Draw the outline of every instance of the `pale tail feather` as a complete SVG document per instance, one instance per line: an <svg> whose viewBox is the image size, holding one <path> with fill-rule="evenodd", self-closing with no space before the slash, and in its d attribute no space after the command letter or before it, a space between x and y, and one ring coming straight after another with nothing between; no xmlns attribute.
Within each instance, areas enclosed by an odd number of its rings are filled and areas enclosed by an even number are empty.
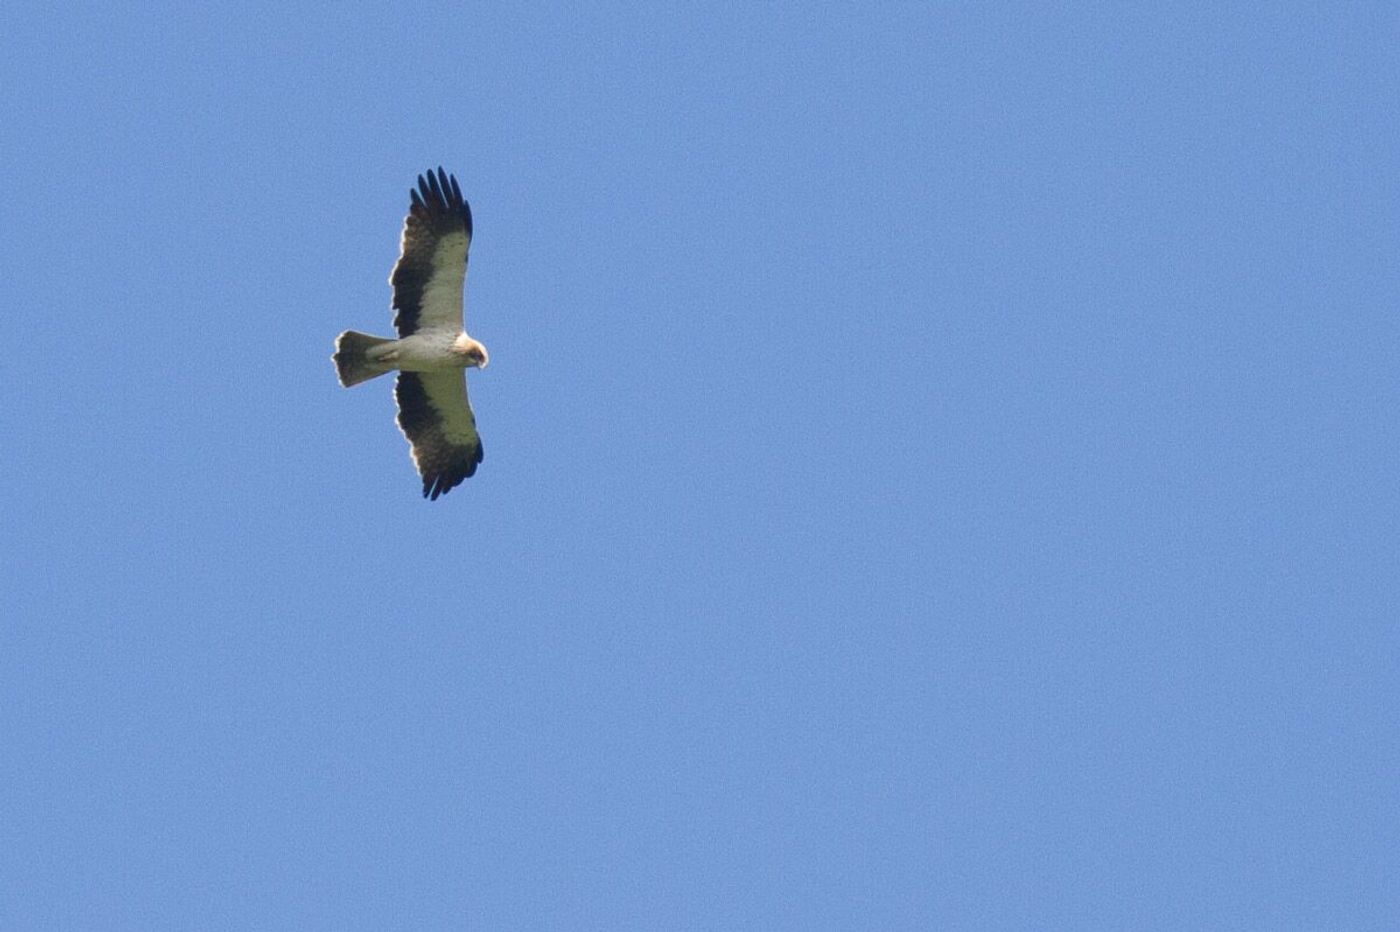
<svg viewBox="0 0 1400 932"><path fill-rule="evenodd" d="M367 354L370 349L394 341L388 338L378 337L354 331L344 331L336 340L336 351L332 357L335 363L340 383L346 388L374 378L393 370L372 362L368 358Z"/></svg>

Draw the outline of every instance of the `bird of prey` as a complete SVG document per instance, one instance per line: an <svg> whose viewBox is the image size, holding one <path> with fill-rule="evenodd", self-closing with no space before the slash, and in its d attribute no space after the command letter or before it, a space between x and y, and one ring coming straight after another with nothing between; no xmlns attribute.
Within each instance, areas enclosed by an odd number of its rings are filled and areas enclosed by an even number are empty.
<svg viewBox="0 0 1400 932"><path fill-rule="evenodd" d="M347 330L337 337L333 358L341 385L347 388L397 369L398 426L411 445L412 456L422 480L423 497L435 500L474 474L484 455L467 394L464 369L488 366L487 348L464 332L463 291L472 232L472 214L455 178L439 168L418 177L403 228L400 255L390 277L397 340Z"/></svg>

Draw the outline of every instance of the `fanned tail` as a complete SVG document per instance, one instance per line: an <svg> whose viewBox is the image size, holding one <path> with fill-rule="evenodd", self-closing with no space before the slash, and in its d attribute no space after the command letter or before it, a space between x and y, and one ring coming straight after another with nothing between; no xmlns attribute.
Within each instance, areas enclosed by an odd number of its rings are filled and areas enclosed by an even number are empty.
<svg viewBox="0 0 1400 932"><path fill-rule="evenodd" d="M340 384L347 388L386 373L392 369L372 362L368 356L368 350L394 341L388 338L382 338L354 331L345 331L336 339L336 350L332 358L335 363Z"/></svg>

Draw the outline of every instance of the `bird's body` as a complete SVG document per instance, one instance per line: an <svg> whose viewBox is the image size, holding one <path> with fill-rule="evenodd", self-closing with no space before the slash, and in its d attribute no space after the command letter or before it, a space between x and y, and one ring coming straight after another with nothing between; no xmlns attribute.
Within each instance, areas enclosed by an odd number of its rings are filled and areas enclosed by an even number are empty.
<svg viewBox="0 0 1400 932"><path fill-rule="evenodd" d="M418 332L397 340L392 340L369 349L366 354L368 362L383 371L426 372L462 370L476 364L469 352L475 342L464 331L453 334L448 328Z"/></svg>
<svg viewBox="0 0 1400 932"><path fill-rule="evenodd" d="M338 337L334 357L340 382L346 388L397 369L398 425L411 444L413 457L423 481L423 496L435 499L475 473L484 453L467 397L464 369L487 366L486 348L467 334L463 326L463 289L472 231L471 211L454 178L439 170L418 178L418 188L410 191L411 205L404 225L400 257L391 275L397 340L347 330Z"/></svg>

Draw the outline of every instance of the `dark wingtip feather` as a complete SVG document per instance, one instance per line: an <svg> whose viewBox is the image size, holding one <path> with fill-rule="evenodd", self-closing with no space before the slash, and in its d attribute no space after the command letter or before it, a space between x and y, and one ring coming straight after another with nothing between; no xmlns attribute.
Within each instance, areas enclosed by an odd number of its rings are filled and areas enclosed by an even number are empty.
<svg viewBox="0 0 1400 932"><path fill-rule="evenodd" d="M478 465L484 460L484 447L478 439L473 455L466 459L459 460L448 468L423 478L423 498L434 500L458 487L466 479L475 475Z"/></svg>
<svg viewBox="0 0 1400 932"><path fill-rule="evenodd" d="M417 188L410 188L411 206L420 206L426 208L431 215L440 212L456 213L462 219L469 239L473 232L473 221L469 202L465 199L455 175L446 172L442 165L417 176Z"/></svg>

